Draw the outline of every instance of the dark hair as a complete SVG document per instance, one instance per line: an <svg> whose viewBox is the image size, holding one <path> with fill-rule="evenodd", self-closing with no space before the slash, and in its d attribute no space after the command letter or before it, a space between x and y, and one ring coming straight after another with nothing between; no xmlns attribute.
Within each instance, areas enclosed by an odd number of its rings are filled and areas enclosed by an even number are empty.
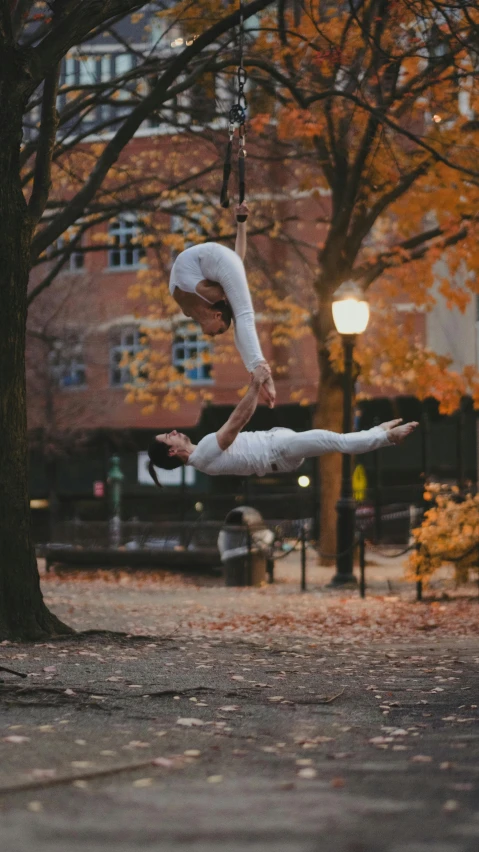
<svg viewBox="0 0 479 852"><path fill-rule="evenodd" d="M212 304L212 309L215 311L220 312L223 321L225 325L225 331L229 329L233 318L232 308L226 300L220 300Z"/></svg>
<svg viewBox="0 0 479 852"><path fill-rule="evenodd" d="M154 439L150 443L148 449L148 455L150 460L148 466L149 473L157 486L161 488L161 484L158 479L156 474L155 467L160 467L167 470L173 470L183 465L183 462L175 456L169 456L169 447L165 442Z"/></svg>

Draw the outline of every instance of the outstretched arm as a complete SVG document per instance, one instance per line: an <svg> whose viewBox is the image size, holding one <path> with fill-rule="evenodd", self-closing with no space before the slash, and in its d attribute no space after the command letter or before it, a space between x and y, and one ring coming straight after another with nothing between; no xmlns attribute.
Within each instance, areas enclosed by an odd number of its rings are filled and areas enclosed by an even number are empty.
<svg viewBox="0 0 479 852"><path fill-rule="evenodd" d="M237 231L235 249L236 255L237 253L243 262L246 256L247 238L247 219L249 212L246 202L244 202L240 205L236 206L235 210L237 225Z"/></svg>
<svg viewBox="0 0 479 852"><path fill-rule="evenodd" d="M217 280L221 285L233 312L235 331L235 343L247 370L251 373L259 365L267 363L262 353L256 329L254 309L242 260L246 249L246 223L239 223L236 244L237 259L233 258L233 263L223 266ZM273 380L270 371L267 380L263 388L263 393L268 404L272 408L275 402L276 394ZM236 209L247 211L247 207L244 203ZM238 215L248 215L244 213ZM242 237L242 227L244 232Z"/></svg>
<svg viewBox="0 0 479 852"><path fill-rule="evenodd" d="M265 365L261 365L254 370L249 388L245 396L237 405L227 421L216 434L219 447L223 451L227 449L234 441L239 433L249 421L256 410L258 399L262 384L270 374L269 368Z"/></svg>

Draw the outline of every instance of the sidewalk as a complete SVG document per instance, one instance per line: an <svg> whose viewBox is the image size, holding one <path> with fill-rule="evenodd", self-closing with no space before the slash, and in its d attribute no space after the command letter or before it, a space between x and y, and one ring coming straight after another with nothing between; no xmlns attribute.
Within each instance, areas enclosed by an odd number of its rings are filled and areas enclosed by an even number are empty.
<svg viewBox="0 0 479 852"><path fill-rule="evenodd" d="M45 580L42 587L52 609L79 629L131 630L133 636L94 634L31 646L1 645L0 663L30 674L26 681L4 673L0 693L0 852L84 852L149 850L157 852L265 852L477 852L479 847L478 608L477 600L416 604L412 588L399 589L399 568L394 568L393 594L374 594L362 602L357 593L327 593L320 588L333 570L310 566L311 593L298 591L299 563L278 565L278 585L257 589L231 589L171 576ZM372 589L386 588L391 569L381 563L369 570Z"/></svg>

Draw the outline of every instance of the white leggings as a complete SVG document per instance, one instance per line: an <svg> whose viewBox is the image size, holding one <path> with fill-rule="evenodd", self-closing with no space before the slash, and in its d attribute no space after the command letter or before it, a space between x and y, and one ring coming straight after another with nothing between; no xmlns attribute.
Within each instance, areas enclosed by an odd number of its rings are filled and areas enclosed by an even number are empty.
<svg viewBox="0 0 479 852"><path fill-rule="evenodd" d="M305 458L317 457L331 452L337 452L353 454L360 454L391 445L386 432L378 426L368 430L351 433L337 433L324 430L310 430L298 433L288 429L281 429L275 430L273 446L273 456L279 470L286 471L294 470L301 462Z"/></svg>

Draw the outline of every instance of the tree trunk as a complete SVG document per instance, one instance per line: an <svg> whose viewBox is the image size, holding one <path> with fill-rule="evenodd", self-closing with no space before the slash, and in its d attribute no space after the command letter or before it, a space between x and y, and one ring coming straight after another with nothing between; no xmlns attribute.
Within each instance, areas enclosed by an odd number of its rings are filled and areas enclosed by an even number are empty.
<svg viewBox="0 0 479 852"><path fill-rule="evenodd" d="M57 459L51 458L47 461L46 468L48 487L49 519L49 539L51 543L57 541L59 518L59 502L58 493L57 470Z"/></svg>
<svg viewBox="0 0 479 852"><path fill-rule="evenodd" d="M319 458L320 504L319 528L320 532L319 544L320 554L319 559L321 565L335 565L337 516L336 507L340 494L341 482L341 455L337 453L331 453ZM342 432L343 393L341 377L334 373L328 361L321 352L319 357L321 371L318 392L318 404L314 419L315 428L338 432Z"/></svg>
<svg viewBox="0 0 479 852"><path fill-rule="evenodd" d="M13 56L5 57L7 71L0 87L0 113L4 118L0 131L0 435L0 639L32 640L72 631L50 613L43 601L31 532L29 501L26 415L25 336L27 308L26 298L29 273L31 232L26 203L21 190L19 163L25 81L21 80L23 71Z"/></svg>
<svg viewBox="0 0 479 852"><path fill-rule="evenodd" d="M319 381L317 407L314 418L314 428L338 432L342 432L343 396L343 377L332 369L326 344L327 336L334 327L332 319L331 305L323 305L316 316L313 329L316 337L319 369ZM319 510L319 549L318 562L323 565L335 565L337 516L336 505L340 495L341 481L341 456L338 452L319 457L319 493L320 497Z"/></svg>

